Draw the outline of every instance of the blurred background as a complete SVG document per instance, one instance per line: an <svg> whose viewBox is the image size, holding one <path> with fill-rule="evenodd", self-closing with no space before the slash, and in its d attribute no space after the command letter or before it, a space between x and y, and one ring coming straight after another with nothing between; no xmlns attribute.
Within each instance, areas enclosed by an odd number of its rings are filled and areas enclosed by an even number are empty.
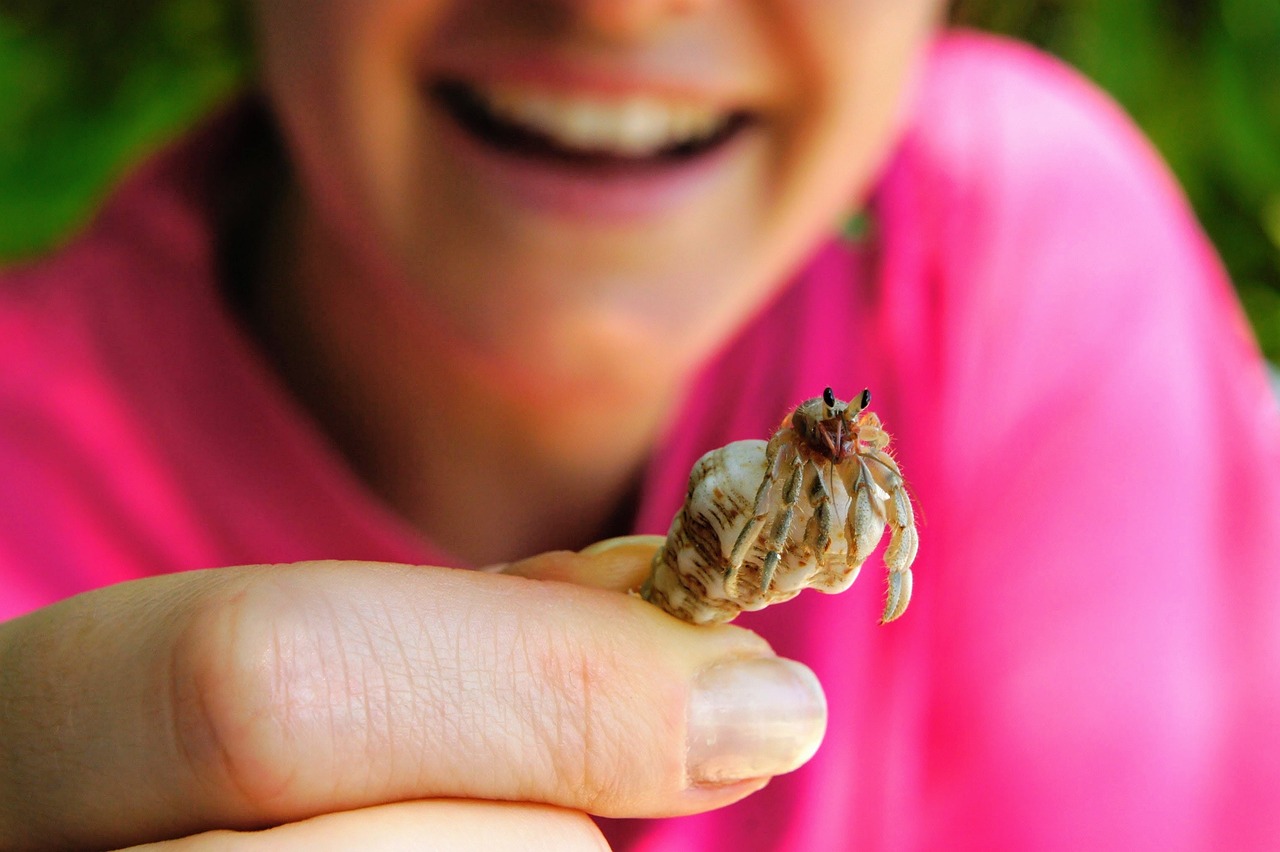
<svg viewBox="0 0 1280 852"><path fill-rule="evenodd" d="M1015 35L1064 57L1108 90L1139 122L1169 161L1225 260L1269 359L1280 363L1280 2L1273 0L1039 0L1014 4L1004 0L960 0L954 15L963 24ZM13 262L50 249L72 234L123 171L237 89L251 69L237 3L226 0L0 0L0 263Z"/></svg>

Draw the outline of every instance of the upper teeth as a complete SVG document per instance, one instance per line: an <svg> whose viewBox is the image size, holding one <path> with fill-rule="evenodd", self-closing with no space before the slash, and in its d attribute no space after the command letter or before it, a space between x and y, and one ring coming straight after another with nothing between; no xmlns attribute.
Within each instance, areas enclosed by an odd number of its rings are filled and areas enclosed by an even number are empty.
<svg viewBox="0 0 1280 852"><path fill-rule="evenodd" d="M570 96L508 86L495 86L476 89L478 96L495 115L526 127L550 138L562 146L595 152L607 152L630 156L650 155L667 148L708 138L721 128L729 117L724 111L700 105L659 100L651 97L635 96L618 100L603 100L577 95Z"/></svg>

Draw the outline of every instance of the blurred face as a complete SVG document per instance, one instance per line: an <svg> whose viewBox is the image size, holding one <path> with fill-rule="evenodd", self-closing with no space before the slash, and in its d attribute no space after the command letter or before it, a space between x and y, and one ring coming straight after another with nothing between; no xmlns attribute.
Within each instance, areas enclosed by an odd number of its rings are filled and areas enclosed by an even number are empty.
<svg viewBox="0 0 1280 852"><path fill-rule="evenodd" d="M594 371L663 371L701 357L765 300L843 213L857 206L892 139L912 65L942 7L942 0L263 0L255 4L266 80L299 171L306 213L357 268L371 299L501 363L582 377Z"/></svg>

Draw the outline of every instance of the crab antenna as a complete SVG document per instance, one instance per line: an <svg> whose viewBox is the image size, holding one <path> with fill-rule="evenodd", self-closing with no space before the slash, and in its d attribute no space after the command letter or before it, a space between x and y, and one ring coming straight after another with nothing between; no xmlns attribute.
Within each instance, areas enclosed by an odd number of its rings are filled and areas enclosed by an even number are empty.
<svg viewBox="0 0 1280 852"><path fill-rule="evenodd" d="M838 443L834 442L830 434L823 425L819 424L818 431L821 435L830 452L829 455L834 456L838 451Z"/></svg>
<svg viewBox="0 0 1280 852"><path fill-rule="evenodd" d="M860 400L860 410L865 409L870 405L871 396L869 388L863 390Z"/></svg>
<svg viewBox="0 0 1280 852"><path fill-rule="evenodd" d="M826 406L833 408L837 402L832 388L826 387L823 393L823 400Z"/></svg>

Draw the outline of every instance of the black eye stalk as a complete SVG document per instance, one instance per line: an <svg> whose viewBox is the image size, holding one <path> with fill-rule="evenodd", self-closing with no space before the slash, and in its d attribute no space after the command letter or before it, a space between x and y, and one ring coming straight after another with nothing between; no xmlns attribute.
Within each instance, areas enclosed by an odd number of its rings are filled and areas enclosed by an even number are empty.
<svg viewBox="0 0 1280 852"><path fill-rule="evenodd" d="M834 408L837 402L833 389L829 387L824 389L822 397L824 404L829 408ZM859 402L858 411L862 411L869 407L871 399L871 394L869 388L862 392Z"/></svg>

